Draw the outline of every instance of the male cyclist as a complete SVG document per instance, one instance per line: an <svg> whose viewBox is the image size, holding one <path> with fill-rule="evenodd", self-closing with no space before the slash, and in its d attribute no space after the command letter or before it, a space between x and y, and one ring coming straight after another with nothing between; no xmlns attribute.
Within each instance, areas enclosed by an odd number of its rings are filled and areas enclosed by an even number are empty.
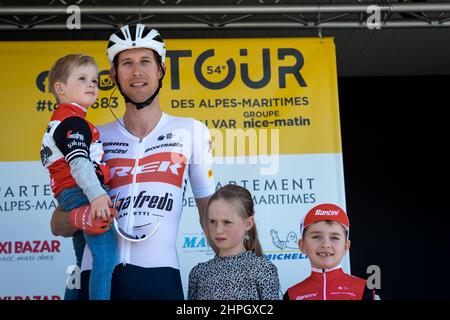
<svg viewBox="0 0 450 320"><path fill-rule="evenodd" d="M187 182L189 181L201 216L204 212L207 202L214 189L211 167L212 159L208 129L202 123L191 118L173 117L161 111L159 93L165 73L165 45L158 32L142 24L124 26L110 37L107 49L108 58L111 65L110 75L127 103L124 117L99 128L105 153L105 160L111 168L110 198L118 202L116 227L120 236L118 240L119 260L113 275L110 299L162 299L184 300L176 248L176 240L182 209L182 201ZM68 215L56 210L52 218L51 226L53 234L69 237L77 230L70 222ZM84 290L88 279L92 261L89 248L85 248L82 263L82 296L86 297ZM87 232L92 228L106 227L98 221L98 225L76 226Z"/></svg>

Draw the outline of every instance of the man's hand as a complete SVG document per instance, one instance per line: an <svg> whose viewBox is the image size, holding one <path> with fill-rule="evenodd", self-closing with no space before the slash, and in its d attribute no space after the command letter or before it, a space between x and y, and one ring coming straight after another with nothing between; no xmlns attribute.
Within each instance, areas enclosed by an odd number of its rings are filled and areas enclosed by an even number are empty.
<svg viewBox="0 0 450 320"><path fill-rule="evenodd" d="M109 208L110 212L110 218L105 221L98 219L92 219L91 210L91 205L87 205L71 210L69 216L70 223L72 227L79 229L86 233L90 235L98 235L103 233L109 230L110 223L116 212L115 208Z"/></svg>
<svg viewBox="0 0 450 320"><path fill-rule="evenodd" d="M72 227L70 223L70 218L68 213L62 210L60 206L57 206L52 216L50 225L51 227L52 234L56 236L70 237L74 236L73 235L77 230L77 228Z"/></svg>
<svg viewBox="0 0 450 320"><path fill-rule="evenodd" d="M103 195L98 197L93 200L92 201L90 205L91 205L91 213L92 219L97 219L106 221L107 220L111 218L112 212L110 211L110 207L112 207L112 202L109 196L105 194Z"/></svg>

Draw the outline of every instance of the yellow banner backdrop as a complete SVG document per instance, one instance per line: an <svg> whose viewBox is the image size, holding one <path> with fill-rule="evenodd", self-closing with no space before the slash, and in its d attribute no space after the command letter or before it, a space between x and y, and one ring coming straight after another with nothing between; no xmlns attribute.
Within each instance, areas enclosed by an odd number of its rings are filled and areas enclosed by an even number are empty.
<svg viewBox="0 0 450 320"><path fill-rule="evenodd" d="M161 94L161 105L164 111L179 116L193 117L204 122L212 131L215 156L255 155L268 152L264 148L248 146L244 149L237 149L227 144L236 132L227 129L241 128L245 137L266 135L269 146L273 137L277 141L280 154L340 153L341 152L336 75L335 46L332 38L319 39L313 38L293 39L205 39L167 40L167 70ZM64 41L60 42L0 42L0 79L2 106L1 124L3 135L0 146L2 151L0 161L27 161L38 160L42 134L55 106L55 100L48 89L47 72L56 59L66 54L78 52L89 54L95 58L100 68L100 94L97 102L88 112L88 118L98 125L115 120L108 107L119 117L124 113L124 102L109 77L109 67L105 51L106 41ZM272 129L279 129L277 135L269 134ZM225 140L217 137L230 137Z"/></svg>

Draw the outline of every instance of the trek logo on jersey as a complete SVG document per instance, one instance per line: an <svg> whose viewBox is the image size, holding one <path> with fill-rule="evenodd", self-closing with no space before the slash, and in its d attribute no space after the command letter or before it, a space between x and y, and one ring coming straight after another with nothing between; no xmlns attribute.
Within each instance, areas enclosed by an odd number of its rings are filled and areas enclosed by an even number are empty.
<svg viewBox="0 0 450 320"><path fill-rule="evenodd" d="M164 152L155 154L139 159L136 166L136 159L121 158L111 159L107 161L110 168L111 182L109 187L115 188L132 183L134 175L136 183L153 182L159 182L171 184L180 188L182 187L183 177L187 161L185 156L179 153L169 152Z"/></svg>

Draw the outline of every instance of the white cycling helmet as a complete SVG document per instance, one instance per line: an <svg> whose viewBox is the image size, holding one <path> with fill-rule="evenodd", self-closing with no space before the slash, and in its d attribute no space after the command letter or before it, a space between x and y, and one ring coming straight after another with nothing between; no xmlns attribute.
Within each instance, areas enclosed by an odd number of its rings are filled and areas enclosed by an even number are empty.
<svg viewBox="0 0 450 320"><path fill-rule="evenodd" d="M116 55L125 50L139 48L147 48L156 51L161 58L161 62L165 61L166 52L165 45L158 31L148 27L143 24L137 24L135 25L126 25L122 27L115 33L110 36L107 51L108 58L111 66L114 66L114 59Z"/></svg>

